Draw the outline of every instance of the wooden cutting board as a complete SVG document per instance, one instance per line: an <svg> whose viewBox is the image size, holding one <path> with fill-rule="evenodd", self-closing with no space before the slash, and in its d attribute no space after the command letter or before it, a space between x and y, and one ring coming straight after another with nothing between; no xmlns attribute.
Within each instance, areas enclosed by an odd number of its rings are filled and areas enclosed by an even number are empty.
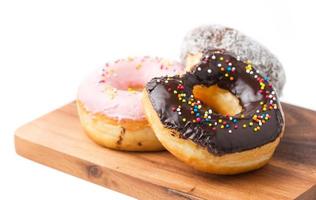
<svg viewBox="0 0 316 200"><path fill-rule="evenodd" d="M16 131L15 138L16 152L21 156L106 187L140 199L292 199L298 197L304 199L316 198L316 187L312 186L316 184L316 112L287 104L283 104L286 120L285 134L271 162L263 168L256 171L240 175L226 176L212 175L196 171L175 158L167 152L147 153L123 152L102 148L91 141L84 133L79 122L74 102L73 102L23 126Z"/></svg>

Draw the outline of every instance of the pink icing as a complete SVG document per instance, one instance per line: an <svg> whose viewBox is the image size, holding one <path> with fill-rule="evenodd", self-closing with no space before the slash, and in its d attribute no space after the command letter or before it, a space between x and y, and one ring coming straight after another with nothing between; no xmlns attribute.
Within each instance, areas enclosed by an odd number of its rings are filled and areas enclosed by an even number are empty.
<svg viewBox="0 0 316 200"><path fill-rule="evenodd" d="M182 65L176 62L169 61L159 58L143 57L141 58L131 58L123 60L118 60L111 64L107 64L100 70L93 73L80 85L78 93L78 98L89 112L105 114L107 116L118 120L125 119L129 119L136 120L145 118L142 103L142 91L138 91L128 88L135 85L144 87L146 83L154 77L157 77L167 75L173 76L173 75L181 73L183 69Z"/></svg>

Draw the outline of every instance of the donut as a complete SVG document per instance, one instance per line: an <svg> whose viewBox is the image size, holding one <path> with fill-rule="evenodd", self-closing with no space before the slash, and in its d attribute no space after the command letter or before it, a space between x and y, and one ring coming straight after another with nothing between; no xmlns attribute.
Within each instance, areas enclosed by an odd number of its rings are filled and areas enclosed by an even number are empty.
<svg viewBox="0 0 316 200"><path fill-rule="evenodd" d="M241 60L238 56L225 50L212 50L204 52L200 63L194 66L191 71L181 75L157 77L148 82L145 88L143 98L145 113L157 137L164 147L176 157L200 171L216 174L237 174L257 169L265 165L272 156L283 134L284 128L284 115L276 93L268 78L263 76L250 61Z"/></svg>
<svg viewBox="0 0 316 200"><path fill-rule="evenodd" d="M202 56L202 52L206 50L219 49L224 49L235 54L240 56L241 59L246 60L251 60L258 70L260 70L261 75L265 76L269 76L270 80L276 91L281 96L286 79L284 70L280 62L275 55L274 55L265 47L251 38L235 29L219 25L207 25L205 26L201 26L194 29L187 33L184 39L182 44L181 55L181 59L188 69L193 66L196 62L199 62L199 58Z"/></svg>
<svg viewBox="0 0 316 200"><path fill-rule="evenodd" d="M77 107L80 121L85 131L92 140L103 146L114 149L130 151L156 151L164 149L154 134L145 117L142 104L142 90L147 82L155 76L172 75L179 73L183 70L183 66L176 62L154 57L131 57L126 59L122 59L107 64L100 69L94 72L83 81L78 90Z"/></svg>

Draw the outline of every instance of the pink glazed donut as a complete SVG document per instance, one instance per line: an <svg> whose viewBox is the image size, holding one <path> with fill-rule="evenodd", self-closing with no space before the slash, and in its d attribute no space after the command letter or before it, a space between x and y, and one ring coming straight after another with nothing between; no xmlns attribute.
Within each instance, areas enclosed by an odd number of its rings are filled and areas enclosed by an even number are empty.
<svg viewBox="0 0 316 200"><path fill-rule="evenodd" d="M80 121L85 131L92 140L101 145L109 148L130 151L156 151L164 149L158 140L145 117L144 110L142 103L142 91L147 82L154 77L169 75L171 76L182 73L184 67L180 64L176 62L167 60L161 58L141 57L135 58L121 59L112 63L108 63L101 69L91 74L80 86L78 91L77 106Z"/></svg>

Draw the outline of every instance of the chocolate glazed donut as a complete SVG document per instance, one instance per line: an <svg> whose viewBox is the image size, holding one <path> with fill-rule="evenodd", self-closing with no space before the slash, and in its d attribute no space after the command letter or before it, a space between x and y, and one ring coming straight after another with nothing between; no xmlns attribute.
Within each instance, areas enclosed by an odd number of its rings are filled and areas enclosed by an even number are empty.
<svg viewBox="0 0 316 200"><path fill-rule="evenodd" d="M284 129L284 116L277 95L269 81L269 77L262 77L250 61L241 61L239 57L223 50L206 51L199 64L195 65L191 71L181 76L154 78L147 84L145 94L145 111L152 125L157 136L161 140L162 130L167 130L181 142L188 141L193 145L196 151L208 151L202 153L211 155L211 159L216 159L220 166L213 162L206 164L199 160L200 167L196 165L194 155L181 157L178 152L172 152L172 147L165 147L178 157L194 167L203 171L221 174L233 174L252 170L263 166L271 157L280 139ZM239 155L239 159L231 163L223 156L228 155ZM157 125L152 111L156 114L163 128L159 129ZM251 150L257 151L257 156L251 155ZM261 160L259 151L265 152ZM222 163L218 160L222 157L226 161ZM262 147L270 143L270 147ZM147 107L146 103L152 104ZM242 152L246 152L243 157ZM161 141L163 146L165 142Z"/></svg>

